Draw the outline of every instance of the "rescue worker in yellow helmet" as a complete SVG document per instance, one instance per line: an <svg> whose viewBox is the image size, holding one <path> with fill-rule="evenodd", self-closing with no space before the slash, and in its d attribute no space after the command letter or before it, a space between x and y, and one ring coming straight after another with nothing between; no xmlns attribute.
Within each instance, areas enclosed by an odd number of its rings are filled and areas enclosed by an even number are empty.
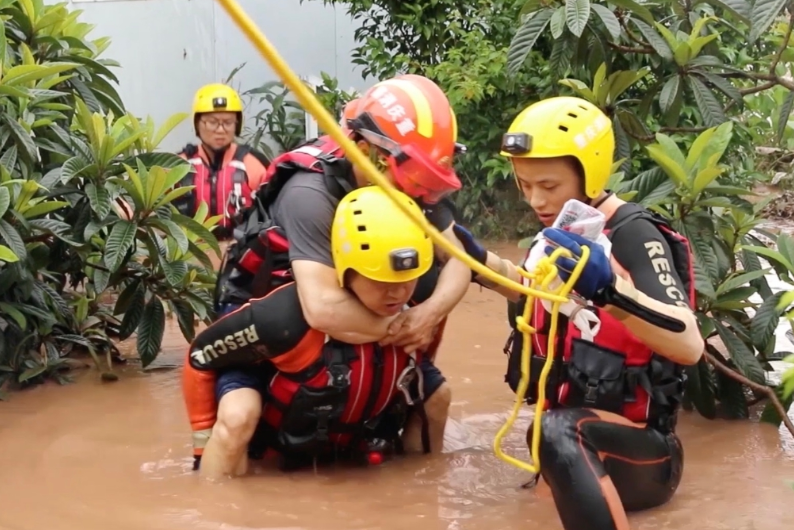
<svg viewBox="0 0 794 530"><path fill-rule="evenodd" d="M310 327L304 316L296 284L291 282L221 318L197 336L190 347L183 374L184 397L195 436L209 439L200 457L202 475L210 477L245 473L248 455L260 456L269 448L281 455L284 468L292 468L311 463L314 459L344 455L362 458L372 464L379 463L385 452L400 448L400 431L405 425L406 411L415 401L428 415L430 446L440 449L450 400L442 392L421 398L421 357L412 357L403 348L372 343L353 345L326 339L326 334ZM338 283L374 314L383 317L395 316L412 303L419 278L431 268L434 260L432 240L378 187L362 187L351 192L339 202L331 225L332 253ZM225 385L223 380L247 375L240 370L253 365L264 365L272 370L267 392ZM419 214L420 210L414 200L399 192L400 201ZM240 409L255 407L259 414L241 419ZM236 347L226 347L230 340Z"/></svg>
<svg viewBox="0 0 794 530"><path fill-rule="evenodd" d="M560 319L554 368L547 382L539 455L542 478L549 484L565 530L628 530L627 512L665 504L677 489L683 469L683 453L675 429L677 413L683 396L684 367L699 362L704 346L693 309L695 298L692 256L687 239L674 231L667 220L636 204L627 203L605 189L613 162L615 139L611 121L597 106L576 97L557 97L535 103L520 113L504 136L501 154L511 160L520 191L545 228L536 240L547 256L558 246L569 250L574 258L558 258L556 263L561 281L567 281L585 245L591 254L574 288L580 300ZM611 251L575 233L551 227L567 202L573 198L602 212L606 220L604 234L611 243ZM538 402L538 380L547 352L549 314L542 303L536 300L529 326L538 331L532 335L531 381L525 399L529 404ZM493 270L521 282L516 265L487 251L462 226L455 230L470 255ZM524 336L514 328L508 343L509 360L506 379L515 393L520 379L520 365ZM509 317L515 327L515 314L522 314L527 299L479 277L474 280L505 295L514 305ZM521 267L531 270L530 251Z"/></svg>
<svg viewBox="0 0 794 530"><path fill-rule="evenodd" d="M222 215L217 235L223 238L228 237L238 215L242 209L251 205L253 192L258 188L265 175L269 162L265 156L249 146L237 143L234 139L241 134L243 122L243 105L240 97L235 90L224 84L214 83L200 88L195 95L192 110L194 130L200 141L198 145L188 144L179 154L193 166L194 171L179 183L195 186L194 190L182 198L176 205L183 214L193 216L200 203L204 201L209 209L209 216Z"/></svg>

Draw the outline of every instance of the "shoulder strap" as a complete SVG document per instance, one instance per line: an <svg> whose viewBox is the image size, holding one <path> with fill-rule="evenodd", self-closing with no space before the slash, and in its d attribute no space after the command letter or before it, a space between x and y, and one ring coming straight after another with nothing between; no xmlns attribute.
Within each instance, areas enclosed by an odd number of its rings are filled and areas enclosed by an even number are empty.
<svg viewBox="0 0 794 530"><path fill-rule="evenodd" d="M326 186L331 195L340 200L353 190L352 177L352 164L344 159L338 159L328 160L323 157L319 158L323 168L323 172L326 177Z"/></svg>
<svg viewBox="0 0 794 530"><path fill-rule="evenodd" d="M244 144L237 144L234 155L232 159L239 162L243 162L246 155L251 152L251 148Z"/></svg>
<svg viewBox="0 0 794 530"><path fill-rule="evenodd" d="M611 222L611 226L608 230L607 237L611 240L617 230L634 220L640 218L645 218L655 223L656 221L645 208L638 204L634 203L626 203L618 208L613 215Z"/></svg>

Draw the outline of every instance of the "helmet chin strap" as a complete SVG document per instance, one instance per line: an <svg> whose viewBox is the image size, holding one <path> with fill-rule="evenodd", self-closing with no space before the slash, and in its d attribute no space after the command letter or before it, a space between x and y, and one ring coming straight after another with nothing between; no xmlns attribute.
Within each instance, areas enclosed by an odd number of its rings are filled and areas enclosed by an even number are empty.
<svg viewBox="0 0 794 530"><path fill-rule="evenodd" d="M587 204L596 209L601 205L610 197L614 194L612 191L604 190L608 192L601 198L594 202L594 199L592 199L588 198L587 203Z"/></svg>

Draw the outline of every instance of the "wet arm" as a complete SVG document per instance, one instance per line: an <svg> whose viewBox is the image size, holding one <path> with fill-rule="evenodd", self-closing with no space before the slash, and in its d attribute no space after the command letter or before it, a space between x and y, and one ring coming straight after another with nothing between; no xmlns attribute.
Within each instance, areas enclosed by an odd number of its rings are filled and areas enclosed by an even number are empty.
<svg viewBox="0 0 794 530"><path fill-rule="evenodd" d="M618 276L614 287L618 295L628 301L634 309L607 304L604 309L624 324L635 335L655 352L681 365L693 365L700 359L704 346L695 315L689 306L689 300L682 281L675 270L671 251L662 234L649 221L638 220L626 225L616 232L612 241L612 251L615 259L629 274L631 282ZM651 317L641 314L647 310Z"/></svg>
<svg viewBox="0 0 794 530"><path fill-rule="evenodd" d="M522 283L522 278L517 271L517 266L507 259L504 259L489 251L487 257L486 266L493 271L515 282ZM520 293L510 288L504 287L481 275L477 275L475 281L481 285L502 295L509 301L513 302L517 302L521 296Z"/></svg>
<svg viewBox="0 0 794 530"><path fill-rule="evenodd" d="M449 314L460 301L466 293L471 280L471 271L466 264L455 258L448 258L439 275L438 283L431 296L423 303L432 305L434 313L440 318ZM444 238L463 252L463 247L454 233L451 225L441 232ZM442 248L436 247L439 254L443 252Z"/></svg>
<svg viewBox="0 0 794 530"><path fill-rule="evenodd" d="M302 260L292 261L293 276L296 280L304 316L312 328L321 331L335 339L351 344L361 344L378 341L386 336L389 324L395 317L385 318L379 317L367 309L349 292L338 285L335 269L316 262Z"/></svg>

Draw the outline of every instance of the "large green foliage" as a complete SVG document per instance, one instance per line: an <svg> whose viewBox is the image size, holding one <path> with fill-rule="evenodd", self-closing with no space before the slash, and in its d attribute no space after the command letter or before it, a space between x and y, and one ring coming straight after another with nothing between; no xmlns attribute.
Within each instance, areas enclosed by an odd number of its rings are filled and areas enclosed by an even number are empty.
<svg viewBox="0 0 794 530"><path fill-rule="evenodd" d="M468 146L468 154L456 157L455 166L464 188L454 196L463 220L480 236L517 237L525 233L532 224L524 208L516 208L519 198L507 161L497 155L502 135L520 109L527 104L550 94L555 87L548 70L547 54L541 47L532 52L532 65L517 76L510 75L507 68L507 50L515 31L514 27L524 0L436 0L432 2L405 2L390 0L322 0L327 4L344 5L351 17L361 23L355 32L357 46L353 53L353 62L362 66L365 74L381 79L400 73L423 74L437 81L446 92L457 115L460 141Z"/></svg>
<svg viewBox="0 0 794 530"><path fill-rule="evenodd" d="M125 109L111 83L113 62L99 58L109 40L86 38L92 26L78 22L79 12L69 12L64 4L45 6L41 0L0 0L0 181L0 385L9 381L24 383L55 375L70 364L66 356L75 349L91 354L101 368L101 355L106 355L105 377L112 378L110 360L116 349L113 339L124 339L137 332L137 350L144 367L153 361L159 351L165 326L165 305L175 314L186 339L193 336L195 318L207 319L210 309L209 287L213 284L213 268L205 252L210 248L219 253L218 245L210 230L217 219L206 219L206 209L191 219L178 214L170 202L193 188L171 189L191 168L174 154L154 152L158 144L186 115L175 115L157 130L150 118L143 123Z"/></svg>

